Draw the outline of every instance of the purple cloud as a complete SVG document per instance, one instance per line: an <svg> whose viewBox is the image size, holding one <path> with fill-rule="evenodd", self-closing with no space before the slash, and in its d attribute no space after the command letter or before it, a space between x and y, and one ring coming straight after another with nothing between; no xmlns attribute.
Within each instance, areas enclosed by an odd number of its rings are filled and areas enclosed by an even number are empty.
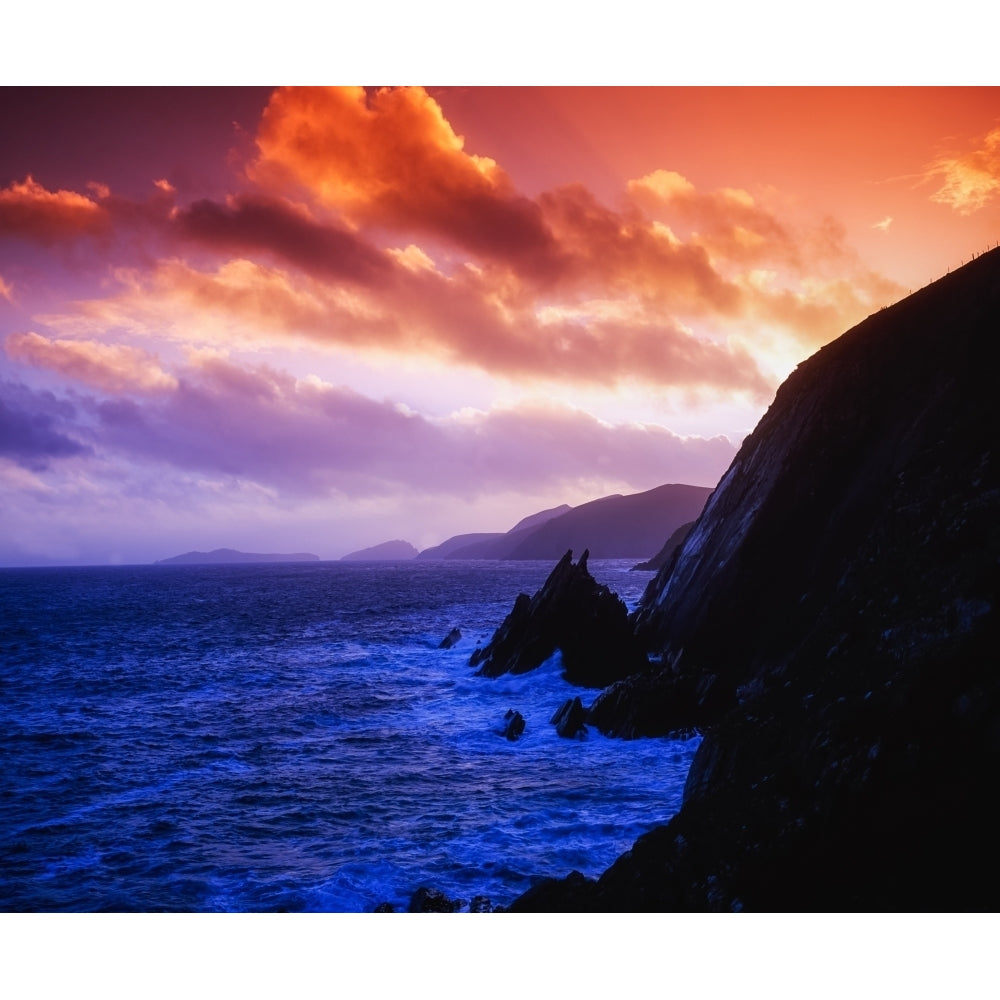
<svg viewBox="0 0 1000 1000"><path fill-rule="evenodd" d="M59 430L58 423L74 418L74 408L68 402L59 400L51 392L33 390L20 383L5 381L0 383L0 454L33 471L48 469L50 460L88 454L91 449Z"/></svg>

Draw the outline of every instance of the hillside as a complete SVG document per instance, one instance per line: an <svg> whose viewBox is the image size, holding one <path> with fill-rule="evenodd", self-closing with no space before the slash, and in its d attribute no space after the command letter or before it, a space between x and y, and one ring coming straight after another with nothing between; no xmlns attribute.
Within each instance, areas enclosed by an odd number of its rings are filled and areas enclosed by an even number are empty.
<svg viewBox="0 0 1000 1000"><path fill-rule="evenodd" d="M474 545L504 540L508 536L504 533L494 532L486 532L482 533L469 533L453 536L438 545L419 551L418 559L437 559L452 558L455 552Z"/></svg>
<svg viewBox="0 0 1000 1000"><path fill-rule="evenodd" d="M557 560L569 549L580 551L588 549L593 559L646 558L657 552L680 526L698 516L712 490L707 487L671 484L636 494L604 497L574 508L564 505L529 516L505 533L459 535L421 553L419 558Z"/></svg>
<svg viewBox="0 0 1000 1000"><path fill-rule="evenodd" d="M418 553L417 549L408 542L401 540L391 540L360 550L348 554L342 557L340 561L395 561L412 559L416 557Z"/></svg>
<svg viewBox="0 0 1000 1000"><path fill-rule="evenodd" d="M991 792L1000 763L1000 665L996 608L1000 586L1000 398L995 385L996 336L1000 326L1000 251L995 250L863 322L799 366L780 388L770 409L746 441L677 555L649 585L634 630L652 656L650 669L607 688L590 708L589 721L608 733L637 738L696 724L706 733L687 781L683 807L670 823L643 837L596 882L575 877L540 885L516 903L513 909L993 910L1000 886Z"/></svg>
<svg viewBox="0 0 1000 1000"><path fill-rule="evenodd" d="M506 532L478 533L463 534L454 536L437 545L419 552L419 558L426 559L500 559L507 558L509 553L526 533L571 509L569 505L563 504L557 507L540 511L525 517Z"/></svg>
<svg viewBox="0 0 1000 1000"><path fill-rule="evenodd" d="M678 527L698 517L711 493L711 488L677 484L668 484L637 494L606 497L576 507L527 534L506 557L511 559L558 560L567 550L582 551L588 548L591 559L616 558L648 558L659 550Z"/></svg>
<svg viewBox="0 0 1000 1000"><path fill-rule="evenodd" d="M226 548L221 548L207 552L193 551L158 561L155 565L175 565L190 564L195 565L212 564L302 562L319 561L319 557L309 553L282 554L278 553L248 553Z"/></svg>

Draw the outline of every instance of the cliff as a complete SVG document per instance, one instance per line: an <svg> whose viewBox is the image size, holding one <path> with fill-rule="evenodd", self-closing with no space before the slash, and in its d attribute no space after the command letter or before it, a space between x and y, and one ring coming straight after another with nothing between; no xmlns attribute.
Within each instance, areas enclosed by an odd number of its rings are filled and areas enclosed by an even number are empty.
<svg viewBox="0 0 1000 1000"><path fill-rule="evenodd" d="M807 360L783 383L766 415L744 444L679 551L651 582L633 625L653 666L605 690L592 707L589 720L610 734L648 736L687 724L705 731L676 818L641 839L596 882L573 877L538 886L515 904L514 909L658 910L662 909L907 910L995 909L1000 875L993 835L992 796L1000 763L1000 663L996 614L1000 576L1000 415L995 370L1000 319L1000 251L992 251L854 328Z"/></svg>

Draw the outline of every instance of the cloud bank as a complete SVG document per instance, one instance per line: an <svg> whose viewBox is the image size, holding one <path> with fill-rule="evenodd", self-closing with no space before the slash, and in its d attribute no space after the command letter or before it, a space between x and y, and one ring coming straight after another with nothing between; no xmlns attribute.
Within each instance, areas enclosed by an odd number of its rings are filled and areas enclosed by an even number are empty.
<svg viewBox="0 0 1000 1000"><path fill-rule="evenodd" d="M683 436L654 421L630 423L619 416L631 391L653 400L740 404L759 413L794 363L903 291L853 252L843 224L805 211L771 188L704 187L668 163L625 182L613 203L575 180L526 196L498 160L468 148L440 105L422 87L277 89L241 157L232 154L229 194L206 197L191 180L177 185L152 174L143 197L125 197L100 180L82 179L77 190L43 183L27 170L0 191L0 265L0 308L6 310L0 407L0 450L8 482L39 484L72 468L74 497L121 477L123 491L155 502L155 490L226 492L272 508L334 499L363 506L405 496L475 502L500 494L553 497L645 489L669 481L714 485L740 441L718 434ZM937 200L971 212L994 197L1000 175L996 130L977 151L933 164ZM344 358L371 366L411 366L456 402L423 411L332 375ZM575 397L614 400L616 417L600 419ZM490 387L490 395L463 394L463 379ZM303 357L330 359L314 375ZM874 225L887 234L891 217Z"/></svg>

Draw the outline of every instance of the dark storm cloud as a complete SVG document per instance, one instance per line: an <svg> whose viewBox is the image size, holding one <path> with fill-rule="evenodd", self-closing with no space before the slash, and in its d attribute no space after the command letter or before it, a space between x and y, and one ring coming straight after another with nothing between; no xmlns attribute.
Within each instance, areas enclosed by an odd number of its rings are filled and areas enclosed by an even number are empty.
<svg viewBox="0 0 1000 1000"><path fill-rule="evenodd" d="M267 197L239 196L223 204L209 200L200 200L175 214L174 223L181 235L217 249L244 254L264 251L295 265L316 276L340 278L367 285L386 279L392 268L386 257L371 245L345 229L317 222L303 211L281 200Z"/></svg>
<svg viewBox="0 0 1000 1000"><path fill-rule="evenodd" d="M74 417L74 409L68 402L58 400L51 392L32 390L20 383L3 380L0 384L0 454L35 472L48 467L50 460L91 453L90 449L62 432L58 427L58 422Z"/></svg>

